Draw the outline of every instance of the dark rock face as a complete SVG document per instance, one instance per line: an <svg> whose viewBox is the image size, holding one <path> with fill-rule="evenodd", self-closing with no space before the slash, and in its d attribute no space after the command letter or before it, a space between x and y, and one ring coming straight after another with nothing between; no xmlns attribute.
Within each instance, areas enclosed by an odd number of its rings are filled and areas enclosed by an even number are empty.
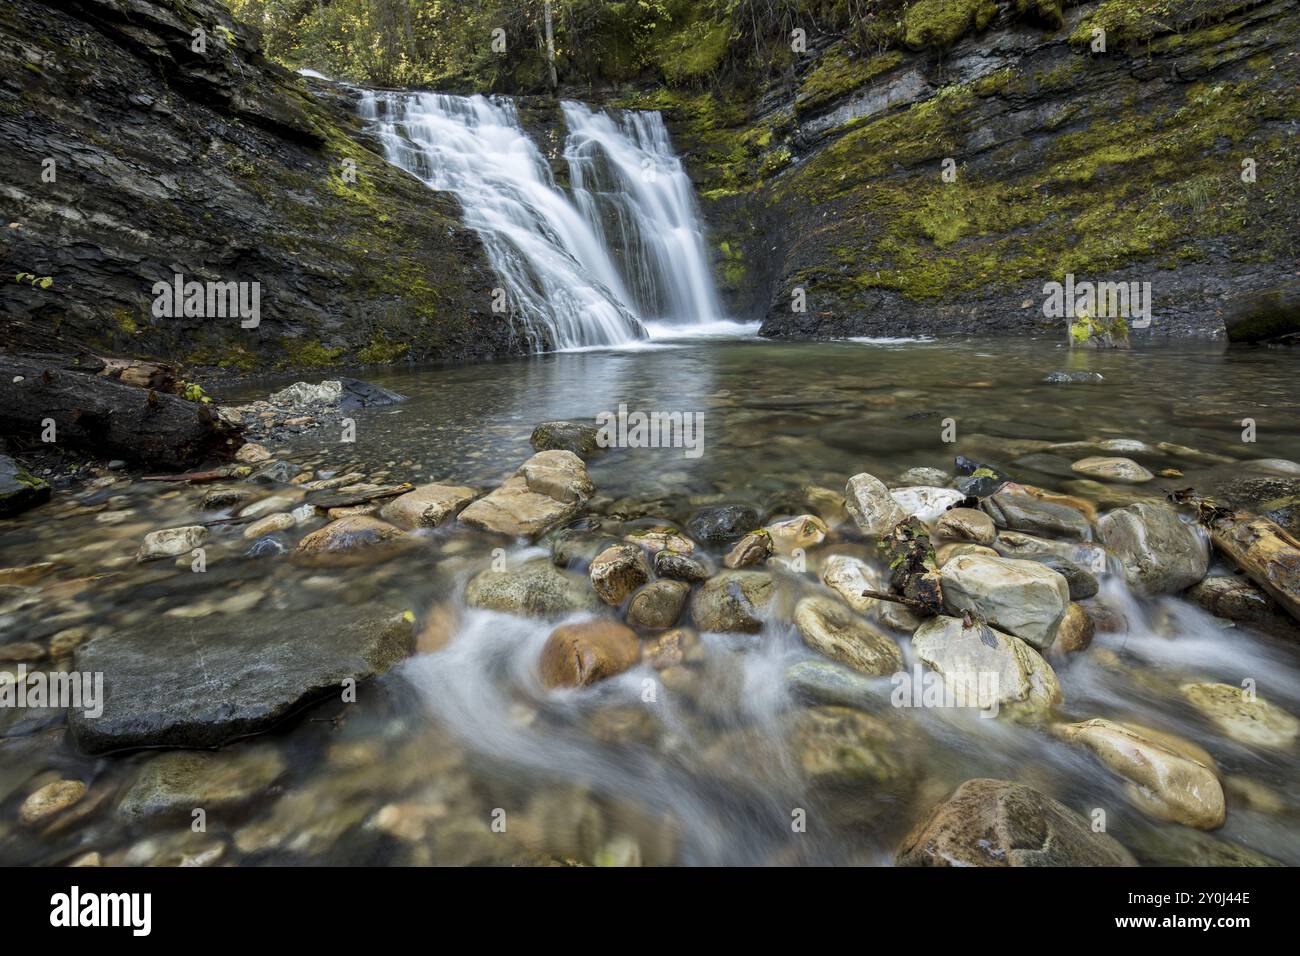
<svg viewBox="0 0 1300 956"><path fill-rule="evenodd" d="M36 281L8 282L0 323L0 344L15 350L70 351L79 345L110 353L149 354L238 370L491 356L523 349L504 316L491 313L491 290L497 283L476 236L461 226L459 204L388 165L364 131L347 91L304 80L264 60L247 31L215 0L71 0L58 4L16 0L0 12L0 136L5 145L3 252L11 273L29 272ZM241 328L241 318L155 317L155 282L172 282L179 273L188 281L259 283L259 323ZM205 52L192 51L195 29L205 30Z"/></svg>
<svg viewBox="0 0 1300 956"><path fill-rule="evenodd" d="M1132 330L1132 342L1194 336L1222 338L1229 322L1243 339L1295 332L1288 210L1300 206L1300 161L1287 144L1297 112L1300 63L1289 51L1300 24L1297 6L1274 0L1218 6L1208 19L1197 4L1176 5L1132 36L1106 20L1120 4L1063 4L1063 25L1003 8L999 18L943 51L895 49L859 56L841 42L814 48L753 97L645 95L644 105L660 105L698 190L715 249L715 267L730 313L763 321L761 335L786 338L1036 331L1065 339L1067 321L1044 315L1044 283L1073 273L1079 281L1151 282L1152 324ZM1088 42L1094 22L1110 27L1107 52L1092 52ZM1242 182L1244 157L1273 173ZM949 158L956 178L941 177Z"/></svg>
<svg viewBox="0 0 1300 956"><path fill-rule="evenodd" d="M213 748L240 737L264 731L306 704L341 691L347 677L360 682L383 673L413 650L412 624L401 615L375 608L329 608L306 611L261 613L234 619L221 615L106 635L77 648L74 670L104 674L103 714L88 718L83 710L69 710L68 719L74 741L87 754L143 747Z"/></svg>

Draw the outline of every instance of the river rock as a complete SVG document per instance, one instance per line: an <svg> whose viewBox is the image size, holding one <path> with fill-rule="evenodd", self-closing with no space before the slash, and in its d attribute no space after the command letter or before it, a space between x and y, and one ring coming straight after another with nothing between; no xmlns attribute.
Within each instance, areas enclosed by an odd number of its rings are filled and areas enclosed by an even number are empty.
<svg viewBox="0 0 1300 956"><path fill-rule="evenodd" d="M821 654L870 676L885 676L896 672L904 666L901 651L891 638L877 631L842 604L830 597L815 595L800 599L794 610L794 623L805 644Z"/></svg>
<svg viewBox="0 0 1300 956"><path fill-rule="evenodd" d="M549 530L572 519L578 513L578 505L531 491L524 477L518 475L508 479L489 494L472 502L457 516L460 522L469 526L510 536L535 539Z"/></svg>
<svg viewBox="0 0 1300 956"><path fill-rule="evenodd" d="M645 585L634 594L628 607L627 620L633 626L651 630L662 630L673 626L677 621L683 609L690 591L690 585L680 581L670 580L659 580Z"/></svg>
<svg viewBox="0 0 1300 956"><path fill-rule="evenodd" d="M158 530L147 534L136 556L137 563L188 554L208 537L208 530L199 524Z"/></svg>
<svg viewBox="0 0 1300 956"><path fill-rule="evenodd" d="M997 536L996 528L991 518L982 511L969 508L954 508L941 515L937 522L936 533L938 537L958 541L964 541L986 546L991 545Z"/></svg>
<svg viewBox="0 0 1300 956"><path fill-rule="evenodd" d="M709 575L709 569L700 561L688 555L665 549L654 555L654 571L659 578L668 578L693 583L705 580Z"/></svg>
<svg viewBox="0 0 1300 956"><path fill-rule="evenodd" d="M948 485L951 479L949 475L941 469L931 467L918 466L909 469L902 473L892 485L896 488L922 486L932 486L943 487Z"/></svg>
<svg viewBox="0 0 1300 956"><path fill-rule="evenodd" d="M807 705L835 705L867 710L882 710L888 703L888 682L871 678L852 668L823 659L810 659L797 662L786 670L786 680L794 697Z"/></svg>
<svg viewBox="0 0 1300 956"><path fill-rule="evenodd" d="M623 540L637 545L653 556L665 549L684 554L693 554L695 550L695 543L673 528L656 527L636 530L625 535Z"/></svg>
<svg viewBox="0 0 1300 956"><path fill-rule="evenodd" d="M434 484L420 486L385 503L379 513L382 519L402 528L411 529L439 526L459 512L473 500L477 492L471 487Z"/></svg>
<svg viewBox="0 0 1300 956"><path fill-rule="evenodd" d="M845 491L846 506L855 523L864 534L878 536L886 534L908 516L881 481L868 473L859 473L848 480Z"/></svg>
<svg viewBox="0 0 1300 956"><path fill-rule="evenodd" d="M950 488L938 487L915 486L892 489L891 496L907 516L915 516L928 525L933 525L950 509L964 501L966 497L962 492Z"/></svg>
<svg viewBox="0 0 1300 956"><path fill-rule="evenodd" d="M811 515L802 515L771 524L764 528L771 542L773 553L787 557L793 555L796 550L806 550L824 542L829 532L828 526L818 517Z"/></svg>
<svg viewBox="0 0 1300 956"><path fill-rule="evenodd" d="M1283 611L1269 595L1247 578L1233 575L1207 577L1186 592L1186 596L1212 615L1300 642L1300 626Z"/></svg>
<svg viewBox="0 0 1300 956"><path fill-rule="evenodd" d="M1071 469L1080 475L1111 481L1135 484L1150 481L1155 475L1131 459L1122 457L1088 457L1072 463Z"/></svg>
<svg viewBox="0 0 1300 956"><path fill-rule="evenodd" d="M895 860L898 866L982 867L1105 866L1136 866L1133 856L1112 836L1094 831L1085 817L1036 790L1014 782L991 779L973 779L967 781L917 825L901 844Z"/></svg>
<svg viewBox="0 0 1300 956"><path fill-rule="evenodd" d="M1055 639L1051 647L1052 652L1059 654L1077 653L1087 649L1095 636L1096 625L1085 609L1072 601L1069 605L1060 625Z"/></svg>
<svg viewBox="0 0 1300 956"><path fill-rule="evenodd" d="M698 635L693 629L686 627L673 629L643 642L641 648L642 660L655 669L660 671L686 664L698 663L701 653L701 646Z"/></svg>
<svg viewBox="0 0 1300 956"><path fill-rule="evenodd" d="M747 534L741 538L723 559L724 567L731 569L738 569L762 563L770 557L773 551L772 539L765 529Z"/></svg>
<svg viewBox="0 0 1300 956"><path fill-rule="evenodd" d="M47 822L82 799L88 790L82 781L64 779L47 784L29 795L20 805L18 813L20 821L26 826L37 826Z"/></svg>
<svg viewBox="0 0 1300 956"><path fill-rule="evenodd" d="M400 529L375 517L364 515L352 515L336 520L305 536L298 542L295 558L305 563L346 565L365 562L388 555L396 551L405 533Z"/></svg>
<svg viewBox="0 0 1300 956"><path fill-rule="evenodd" d="M761 630L764 615L774 604L777 594L777 586L773 576L765 572L740 570L722 572L702 584L693 596L691 603L692 620L699 630L707 632L738 632L755 633Z"/></svg>
<svg viewBox="0 0 1300 956"><path fill-rule="evenodd" d="M10 456L0 454L0 518L11 517L49 500L52 492L48 483L42 479L31 474Z"/></svg>
<svg viewBox="0 0 1300 956"><path fill-rule="evenodd" d="M602 601L616 607L620 607L630 594L649 580L651 575L650 566L644 550L634 545L624 544L613 546L600 553L591 562L589 574L592 585Z"/></svg>
<svg viewBox="0 0 1300 956"><path fill-rule="evenodd" d="M1109 768L1129 781L1127 791L1133 803L1149 815L1200 829L1214 829L1223 823L1226 812L1224 798L1213 760L1204 750L1171 734L1133 724L1095 718L1080 723L1056 725L1052 730L1065 740L1088 747Z"/></svg>
<svg viewBox="0 0 1300 956"><path fill-rule="evenodd" d="M270 787L285 771L286 763L275 746L263 745L234 751L205 752L201 751L173 751L152 757L138 771L118 805L117 814L130 822L151 817L181 816L188 817L194 808L201 808L210 813L246 804Z"/></svg>
<svg viewBox="0 0 1300 956"><path fill-rule="evenodd" d="M852 609L860 614L868 612L879 603L877 599L863 596L863 590L881 590L881 582L877 570L865 561L852 555L836 554L827 557L822 566L821 577L823 583L838 594Z"/></svg>
<svg viewBox="0 0 1300 956"><path fill-rule="evenodd" d="M981 501L981 509L985 511L999 528L1039 535L1050 535L1084 541L1091 537L1091 527L1086 517L1078 510L1062 504L1046 501L1031 495L1004 489Z"/></svg>
<svg viewBox="0 0 1300 956"><path fill-rule="evenodd" d="M622 672L637 663L640 653L639 641L631 629L617 622L600 619L560 626L549 635L541 653L540 668L542 683L549 688L586 686Z"/></svg>
<svg viewBox="0 0 1300 956"><path fill-rule="evenodd" d="M274 513L290 511L297 503L297 499L286 494L266 497L252 503L243 508L237 513L240 518L255 518Z"/></svg>
<svg viewBox="0 0 1300 956"><path fill-rule="evenodd" d="M992 546L996 553L1007 558L1041 561L1055 567L1044 559L1053 559L1067 561L1096 575L1105 572L1107 565L1105 548L1100 545L1089 542L1051 540L1020 532L1004 531L999 533Z"/></svg>
<svg viewBox="0 0 1300 956"><path fill-rule="evenodd" d="M940 569L945 609L956 616L968 610L979 615L990 624L1025 641L1041 651L1051 646L1070 600L1068 583L1061 575L1039 563L996 557L966 555L953 558Z"/></svg>
<svg viewBox="0 0 1300 956"><path fill-rule="evenodd" d="M707 545L718 546L729 545L748 533L758 528L759 520L757 512L749 506L738 504L725 504L702 508L695 512L687 522L687 530L694 539Z"/></svg>
<svg viewBox="0 0 1300 956"><path fill-rule="evenodd" d="M960 705L987 710L996 707L997 713L1015 720L1033 721L1045 716L1061 701L1061 690L1056 674L1043 658L1022 640L985 625L975 624L968 629L961 618L938 616L924 621L913 635L911 644L918 660L940 674Z"/></svg>
<svg viewBox="0 0 1300 956"><path fill-rule="evenodd" d="M475 576L466 587L465 600L470 607L518 614L535 617L551 617L581 611L594 612L602 606L585 577L558 569L547 559L541 557L501 571L488 569Z"/></svg>
<svg viewBox="0 0 1300 956"><path fill-rule="evenodd" d="M251 523L245 527L242 535L245 539L254 540L264 535L287 530L295 527L297 523L292 515L284 512L267 515Z"/></svg>
<svg viewBox="0 0 1300 956"><path fill-rule="evenodd" d="M996 493L1008 480L1000 471L959 454L954 460L957 477L949 484L965 496L984 498Z"/></svg>
<svg viewBox="0 0 1300 956"><path fill-rule="evenodd" d="M582 460L571 452L560 450L549 450L536 453L521 465L518 474L524 478L529 491L550 497L558 501L581 504L589 499L595 490Z"/></svg>
<svg viewBox="0 0 1300 956"><path fill-rule="evenodd" d="M966 555L980 555L996 557L1000 555L992 548L968 542L956 542L951 541L937 545L935 551L935 562L940 566L955 557Z"/></svg>
<svg viewBox="0 0 1300 956"><path fill-rule="evenodd" d="M1204 536L1194 527L1183 522L1172 508L1157 502L1139 502L1103 516L1097 528L1108 551L1121 561L1129 587L1143 595L1177 593L1200 581L1208 571L1209 549Z"/></svg>
<svg viewBox="0 0 1300 956"><path fill-rule="evenodd" d="M785 722L786 739L807 783L812 786L848 786L852 787L907 784L915 777L915 764L909 742L895 724L849 707L818 706L796 710Z"/></svg>
<svg viewBox="0 0 1300 956"><path fill-rule="evenodd" d="M154 622L102 635L76 648L73 670L104 673L104 709L99 718L87 718L81 709L69 709L68 721L73 740L85 752L94 754L139 747L211 748L268 729L314 700L339 694L346 678L362 682L386 671L413 650L413 617L365 604L288 611L266 610L242 616L216 615L161 626Z"/></svg>
<svg viewBox="0 0 1300 956"><path fill-rule="evenodd" d="M234 456L237 461L248 464L257 464L271 459L271 453L265 446L254 442L250 442L241 446Z"/></svg>
<svg viewBox="0 0 1300 956"><path fill-rule="evenodd" d="M1300 721L1281 708L1259 697L1248 698L1243 688L1219 683L1187 683L1180 686L1179 691L1188 702L1224 734L1235 741L1254 747L1284 750L1291 748L1300 733Z"/></svg>
<svg viewBox="0 0 1300 956"><path fill-rule="evenodd" d="M592 425L569 421L542 422L536 426L530 436L530 443L535 451L561 450L569 452L585 460L589 459L601 451L598 439L598 429Z"/></svg>

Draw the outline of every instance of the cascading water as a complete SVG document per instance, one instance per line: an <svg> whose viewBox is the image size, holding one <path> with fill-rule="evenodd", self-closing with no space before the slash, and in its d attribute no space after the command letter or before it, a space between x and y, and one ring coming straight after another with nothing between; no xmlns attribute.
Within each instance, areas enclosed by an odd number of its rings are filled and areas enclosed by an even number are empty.
<svg viewBox="0 0 1300 956"><path fill-rule="evenodd" d="M522 130L514 104L507 100L428 93L365 93L360 104L361 114L376 124L388 160L434 188L455 193L461 202L465 221L478 235L533 348L537 351L620 344L645 337L644 317L697 322L719 316L689 183L672 151L659 114L628 114L620 123L573 103L563 104L570 135L565 151L574 186L574 202L558 186L541 152Z"/></svg>

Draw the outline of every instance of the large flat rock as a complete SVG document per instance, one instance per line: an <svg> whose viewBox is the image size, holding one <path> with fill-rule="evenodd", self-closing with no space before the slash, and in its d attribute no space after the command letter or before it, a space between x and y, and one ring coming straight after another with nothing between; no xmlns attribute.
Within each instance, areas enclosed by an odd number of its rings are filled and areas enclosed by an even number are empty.
<svg viewBox="0 0 1300 956"><path fill-rule="evenodd" d="M69 710L68 720L74 741L89 754L141 747L214 748L237 738L264 731L310 702L341 691L346 677L360 682L382 673L410 652L413 645L412 623L402 615L385 609L331 607L305 611L259 613L236 619L218 615L193 621L174 622L102 636L77 648L74 670L103 674L105 700L101 716L89 719L82 710Z"/></svg>

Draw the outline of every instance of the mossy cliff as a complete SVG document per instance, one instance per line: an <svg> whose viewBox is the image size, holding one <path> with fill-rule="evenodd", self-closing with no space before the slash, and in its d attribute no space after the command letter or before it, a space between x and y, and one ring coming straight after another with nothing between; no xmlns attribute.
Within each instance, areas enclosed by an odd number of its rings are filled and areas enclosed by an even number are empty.
<svg viewBox="0 0 1300 956"><path fill-rule="evenodd" d="M743 96L740 86L675 88L665 83L613 93L618 106L661 108L694 177L712 233L717 275L737 314L764 320L764 335L793 337L1067 329L1042 311L1045 281L1151 282L1153 322L1133 338L1220 334L1239 302L1295 281L1294 214L1300 206L1300 157L1294 146L1300 115L1300 10L1285 1L1121 0L1074 5L1029 0L1007 3L920 1L904 7L873 49L810 32L807 53L790 53L789 68Z"/></svg>
<svg viewBox="0 0 1300 956"><path fill-rule="evenodd" d="M0 11L0 139L5 145L5 171L0 184L6 214L0 226L0 344L9 349L60 351L86 347L110 353L161 356L242 371L494 355L521 348L506 321L490 309L494 279L476 236L461 226L459 205L384 163L377 145L366 141L352 102L329 86L310 91L306 81L263 59L248 34L221 4L204 0L71 0L55 5L15 0ZM189 280L260 282L260 324L242 329L238 318L154 317L152 285L178 274ZM203 52L194 50L195 30L203 30ZM20 271L39 281L15 282Z"/></svg>

